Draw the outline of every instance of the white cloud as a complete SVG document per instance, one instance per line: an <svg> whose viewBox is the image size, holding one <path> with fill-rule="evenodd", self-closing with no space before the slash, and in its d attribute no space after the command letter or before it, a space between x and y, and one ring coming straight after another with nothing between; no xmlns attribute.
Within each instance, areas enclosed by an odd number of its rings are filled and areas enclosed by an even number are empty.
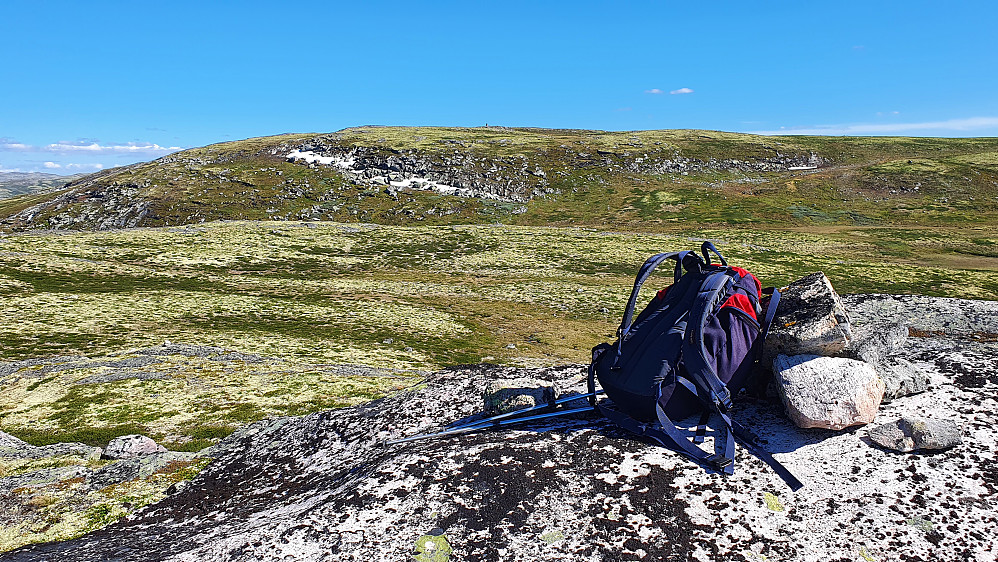
<svg viewBox="0 0 998 562"><path fill-rule="evenodd" d="M45 168L52 169L57 169L62 167L62 165L50 161L46 161L43 165Z"/></svg>
<svg viewBox="0 0 998 562"><path fill-rule="evenodd" d="M164 154L175 151L180 150L180 147L163 147L154 143L136 143L132 142L123 144L113 145L102 145L96 142L87 143L83 142L72 143L72 142L61 141L61 142L50 144L38 150L45 152L66 153L80 152L95 153L114 153L145 154Z"/></svg>
<svg viewBox="0 0 998 562"><path fill-rule="evenodd" d="M695 91L691 89L686 87L684 87L679 89L670 91L670 95L689 94L693 93Z"/></svg>
<svg viewBox="0 0 998 562"><path fill-rule="evenodd" d="M16 151L31 151L34 147L26 144L13 142L4 142L6 143L0 144L0 148L5 150Z"/></svg>
<svg viewBox="0 0 998 562"><path fill-rule="evenodd" d="M645 90L645 93L650 94L654 94L658 95L659 94L663 94L664 92L663 90L656 88L654 88L649 90Z"/></svg>
<svg viewBox="0 0 998 562"><path fill-rule="evenodd" d="M97 163L86 164L70 163L65 166L66 169L73 169L84 170L88 169L93 170L100 170L104 168L103 164Z"/></svg>
<svg viewBox="0 0 998 562"><path fill-rule="evenodd" d="M991 128L998 128L998 117L973 117L961 119L955 119L914 123L887 123L865 124L823 125L808 127L798 127L782 128L778 130L758 131L749 131L753 134L772 135L825 135L854 136L888 134L898 134L915 131L958 132L968 132Z"/></svg>

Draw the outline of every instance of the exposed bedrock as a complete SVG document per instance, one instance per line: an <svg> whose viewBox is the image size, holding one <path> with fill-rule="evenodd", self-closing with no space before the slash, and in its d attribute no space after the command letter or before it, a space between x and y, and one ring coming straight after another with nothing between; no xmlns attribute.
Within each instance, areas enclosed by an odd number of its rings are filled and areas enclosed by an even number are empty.
<svg viewBox="0 0 998 562"><path fill-rule="evenodd" d="M293 418L272 419L246 426L205 453L216 460L169 497L97 532L72 541L31 546L0 556L0 560L407 560L432 551L449 560L560 560L565 561L771 559L794 561L877 559L992 560L996 541L995 435L998 343L978 336L998 319L998 303L923 298L900 302L903 308L916 303L922 320L900 318L927 335L906 338L899 349L913 364L930 372L931 390L882 405L877 419L896 420L908 415L957 422L967 443L930 455L897 453L872 444L865 427L841 432L796 428L777 403L740 397L733 416L759 435L764 444L806 484L792 493L766 465L739 447L733 477L710 473L667 450L635 438L592 414L496 431L385 446L382 440L438 430L484 411L483 397L503 388L537 390L525 403L543 402L543 389L553 385L563 394L585 390L583 366L525 369L487 365L459 367L439 372L411 390L356 407ZM863 295L844 299L855 323L896 317L895 297Z"/></svg>

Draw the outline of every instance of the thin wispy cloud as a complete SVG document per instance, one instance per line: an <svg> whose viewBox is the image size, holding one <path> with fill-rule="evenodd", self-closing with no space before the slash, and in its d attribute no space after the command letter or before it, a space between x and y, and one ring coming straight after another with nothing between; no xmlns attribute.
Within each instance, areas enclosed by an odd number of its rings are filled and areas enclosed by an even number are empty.
<svg viewBox="0 0 998 562"><path fill-rule="evenodd" d="M827 125L822 125L807 127L793 127L762 131L748 131L753 134L770 135L816 135L855 136L909 133L915 131L920 131L942 133L950 132L965 133L994 128L998 128L998 117L972 117L969 118L922 122Z"/></svg>
<svg viewBox="0 0 998 562"><path fill-rule="evenodd" d="M645 90L646 95L647 94L653 94L657 95L666 93L662 90L657 88L654 88L649 90Z"/></svg>
<svg viewBox="0 0 998 562"><path fill-rule="evenodd" d="M669 94L671 95L675 95L690 94L694 92L692 89L685 87L679 89L670 91Z"/></svg>
<svg viewBox="0 0 998 562"><path fill-rule="evenodd" d="M66 154L77 153L100 154L125 154L162 155L181 150L181 147L165 147L154 143L132 142L120 144L102 144L92 141L80 141L74 142L62 141L42 146L31 145L14 141L10 139L2 139L7 142L0 143L0 150L19 152L33 152Z"/></svg>

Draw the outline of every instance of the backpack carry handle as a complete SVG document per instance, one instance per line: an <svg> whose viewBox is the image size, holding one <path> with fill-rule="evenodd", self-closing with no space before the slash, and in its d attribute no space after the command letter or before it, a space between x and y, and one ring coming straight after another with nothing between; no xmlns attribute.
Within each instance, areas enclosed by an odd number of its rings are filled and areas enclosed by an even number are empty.
<svg viewBox="0 0 998 562"><path fill-rule="evenodd" d="M648 258L639 270L620 326L617 331L617 337L621 339L627 334L630 329L640 289L652 272L663 262L669 259L676 259L676 265L674 271L674 282L679 282L687 256L692 256L695 260L688 260L699 270L704 264L696 253L688 251L661 253ZM686 269L691 269L688 264Z"/></svg>
<svg viewBox="0 0 998 562"><path fill-rule="evenodd" d="M709 254L712 252L719 258L721 265L726 266L728 265L726 260L716 248L711 241L704 241L701 247L701 251L704 257L706 265L712 265L711 259Z"/></svg>

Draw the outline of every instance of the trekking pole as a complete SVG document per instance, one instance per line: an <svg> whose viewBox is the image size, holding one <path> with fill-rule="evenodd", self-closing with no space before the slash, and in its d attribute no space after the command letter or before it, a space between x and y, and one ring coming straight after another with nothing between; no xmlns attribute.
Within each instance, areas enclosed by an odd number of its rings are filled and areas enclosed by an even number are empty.
<svg viewBox="0 0 998 562"><path fill-rule="evenodd" d="M586 407L568 409L549 413L510 419L487 419L475 424L470 424L436 433L422 434L383 442L383 446L437 437L443 437L468 433L482 429L493 427L501 427L518 423L591 411L592 407L587 405ZM529 409L519 411L513 413L523 413L538 408L534 407ZM572 396L572 399L585 398L589 395Z"/></svg>
<svg viewBox="0 0 998 562"><path fill-rule="evenodd" d="M561 404L581 399L586 399L605 392L601 389L590 393L565 397L539 405L501 414L476 421L451 427L447 430L462 429L482 425L488 425L497 420L513 417L518 415L551 407L555 407Z"/></svg>

